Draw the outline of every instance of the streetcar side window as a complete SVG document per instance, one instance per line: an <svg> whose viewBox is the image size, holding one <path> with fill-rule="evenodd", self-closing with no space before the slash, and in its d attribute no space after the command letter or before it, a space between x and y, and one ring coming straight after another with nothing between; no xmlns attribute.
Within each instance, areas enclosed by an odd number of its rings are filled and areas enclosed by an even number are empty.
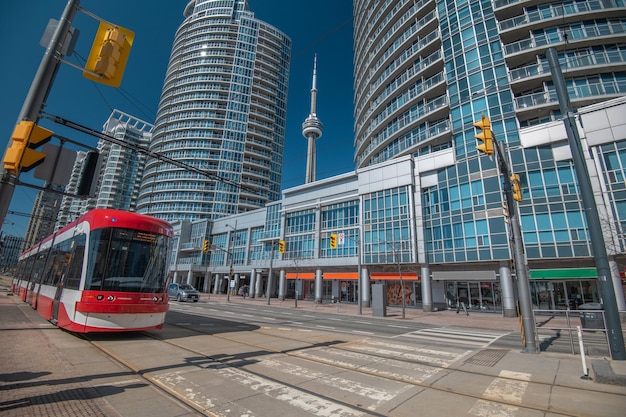
<svg viewBox="0 0 626 417"><path fill-rule="evenodd" d="M63 255L64 259L63 262L70 262L67 266L65 278L65 287L71 289L79 289L81 279L86 241L86 237L83 233L74 237L73 244L74 248L68 247L66 251Z"/></svg>

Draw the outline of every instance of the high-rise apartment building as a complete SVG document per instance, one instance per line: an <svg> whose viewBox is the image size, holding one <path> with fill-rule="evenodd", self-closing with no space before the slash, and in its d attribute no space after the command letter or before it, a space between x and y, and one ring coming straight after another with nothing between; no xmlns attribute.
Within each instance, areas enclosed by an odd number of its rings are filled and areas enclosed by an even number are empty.
<svg viewBox="0 0 626 417"><path fill-rule="evenodd" d="M565 142L551 143L547 135L540 147L525 147L520 140L524 129L559 119L561 115L545 52L550 46L558 51L572 103L576 108L626 95L626 5L622 0L580 1L522 1L516 0L476 1L392 1L356 0L355 5L355 162L360 168L404 155L424 156L452 148L451 156L438 158L430 171L420 173L428 260L432 262L460 262L510 258L507 234L502 217L502 184L495 160L477 152L474 123L484 115L490 118L494 135L504 146L513 171L521 176L525 200L519 205L528 258L543 259L571 256L590 256L589 238L579 230L584 213L578 194L573 163ZM619 148L605 149L607 164L612 161L608 154L619 154Z"/></svg>
<svg viewBox="0 0 626 417"><path fill-rule="evenodd" d="M64 191L64 186L52 184L47 184L48 189L42 190L37 194L23 243L24 245L23 249L27 249L41 241L49 235L53 233L59 210L61 205L62 195L60 192Z"/></svg>
<svg viewBox="0 0 626 417"><path fill-rule="evenodd" d="M65 188L65 192L69 195L63 195L56 223L55 230L59 230L80 216L87 210L88 202L86 198L72 197L77 193L85 168L85 164L88 152L82 151L78 151L72 169L68 183Z"/></svg>
<svg viewBox="0 0 626 417"><path fill-rule="evenodd" d="M100 139L96 148L99 155L99 163L96 167L86 168L88 152L78 151L69 181L65 189L66 194L62 200L57 222L56 229L60 229L89 210L96 208L112 208L121 210L134 211L137 203L139 188L146 160L146 152L137 152L138 148L147 149L151 136L153 125L118 110L113 111L103 126L102 132L114 139ZM88 199L86 195L78 196L79 189L86 176L91 176L93 195ZM94 168L97 172L85 172L85 170ZM89 190L82 190L87 195Z"/></svg>
<svg viewBox="0 0 626 417"><path fill-rule="evenodd" d="M559 119L559 107L546 56L546 48L556 47L563 66L572 103L577 108L626 94L626 74L624 67L626 52L626 8L623 0L524 1L518 0L415 1L411 0L356 0L355 6L354 44L355 48L355 160L359 168L405 154L422 155L452 146L459 161L477 157L472 123L483 114L490 116L498 137L513 147L519 139L518 129ZM477 167L470 167L469 172L476 171Z"/></svg>
<svg viewBox="0 0 626 417"><path fill-rule="evenodd" d="M272 26L255 18L244 0L196 0L189 3L184 12L184 20L176 34L164 84L150 150L193 167L192 171L154 159L148 159L136 210L170 221L179 220L213 219L258 208L280 198L280 193L291 41L285 34Z"/></svg>
<svg viewBox="0 0 626 417"><path fill-rule="evenodd" d="M135 149L140 148L147 148L151 138L153 125L120 111L114 110L103 126L103 133L115 138L117 142L103 139L99 140L98 145L101 161L100 175L98 175L95 198L95 208L112 208L121 210L134 211L136 206L139 193L140 181L142 177L146 161L146 154Z"/></svg>

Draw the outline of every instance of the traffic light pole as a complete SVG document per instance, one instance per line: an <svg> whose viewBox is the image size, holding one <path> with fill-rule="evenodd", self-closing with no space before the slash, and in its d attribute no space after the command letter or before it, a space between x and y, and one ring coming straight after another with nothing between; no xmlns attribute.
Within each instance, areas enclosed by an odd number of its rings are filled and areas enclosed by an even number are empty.
<svg viewBox="0 0 626 417"><path fill-rule="evenodd" d="M565 127L575 169L589 231L592 252L596 266L605 314L607 335L612 359L619 360L626 360L626 355L623 336L609 261L597 207L577 127L575 118L560 65L557 53L554 48L549 48L546 53L553 81Z"/></svg>
<svg viewBox="0 0 626 417"><path fill-rule="evenodd" d="M48 96L60 64L64 44L71 27L72 21L79 7L80 0L69 0L46 49L37 72L32 82L18 118L18 123L25 120L35 122L39 120L41 110ZM5 169L0 184L0 230L5 220L19 175L15 175Z"/></svg>
<svg viewBox="0 0 626 417"><path fill-rule="evenodd" d="M526 257L522 238L517 206L517 202L513 197L513 193L511 185L511 173L505 157L504 148L498 143L494 136L493 141L496 154L501 175L505 176L504 187L504 191L509 214L509 222L513 236L513 246L515 262L517 287L525 341L524 348L524 353L538 353L538 348L536 342L535 322L534 322Z"/></svg>

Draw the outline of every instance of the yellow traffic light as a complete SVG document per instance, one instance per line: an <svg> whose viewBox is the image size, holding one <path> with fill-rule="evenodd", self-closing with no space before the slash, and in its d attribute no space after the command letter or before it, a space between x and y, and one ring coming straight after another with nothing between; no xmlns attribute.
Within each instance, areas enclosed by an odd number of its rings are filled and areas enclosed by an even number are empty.
<svg viewBox="0 0 626 417"><path fill-rule="evenodd" d="M520 202L523 200L520 182L520 176L517 174L513 174L510 178L512 184L513 194L513 199L518 202Z"/></svg>
<svg viewBox="0 0 626 417"><path fill-rule="evenodd" d="M330 237L330 248L332 249L336 249L337 247L337 234L331 234Z"/></svg>
<svg viewBox="0 0 626 417"><path fill-rule="evenodd" d="M286 242L284 240L280 240L278 243L278 250L280 254L283 254L285 251L286 246Z"/></svg>
<svg viewBox="0 0 626 417"><path fill-rule="evenodd" d="M84 77L101 83L115 87L119 87L130 52L131 47L134 39L134 33L127 29L104 22L101 22L97 32L88 58L85 67Z"/></svg>
<svg viewBox="0 0 626 417"><path fill-rule="evenodd" d="M206 253L209 252L210 244L210 240L204 240L202 251L202 252Z"/></svg>
<svg viewBox="0 0 626 417"><path fill-rule="evenodd" d="M476 149L488 155L492 155L494 151L493 137L489 118L482 116L481 120L475 123L474 122L474 126L483 131L480 133L474 136L483 144L476 146Z"/></svg>
<svg viewBox="0 0 626 417"><path fill-rule="evenodd" d="M3 162L4 164L4 169L9 171L18 176L20 172L26 172L42 162L45 158L45 153L37 151L33 149L47 142L53 134L53 132L44 128L37 126L33 121L23 121L16 125L12 135L12 144L6 151Z"/></svg>

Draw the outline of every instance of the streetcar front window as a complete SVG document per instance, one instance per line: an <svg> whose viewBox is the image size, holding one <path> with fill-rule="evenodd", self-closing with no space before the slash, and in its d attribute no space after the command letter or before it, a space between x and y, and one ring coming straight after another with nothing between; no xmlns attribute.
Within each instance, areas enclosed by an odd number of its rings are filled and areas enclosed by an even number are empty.
<svg viewBox="0 0 626 417"><path fill-rule="evenodd" d="M85 286L85 290L102 290L128 292L165 292L167 250L169 241L166 236L129 229L118 229L112 228L93 230L90 236L87 276Z"/></svg>

